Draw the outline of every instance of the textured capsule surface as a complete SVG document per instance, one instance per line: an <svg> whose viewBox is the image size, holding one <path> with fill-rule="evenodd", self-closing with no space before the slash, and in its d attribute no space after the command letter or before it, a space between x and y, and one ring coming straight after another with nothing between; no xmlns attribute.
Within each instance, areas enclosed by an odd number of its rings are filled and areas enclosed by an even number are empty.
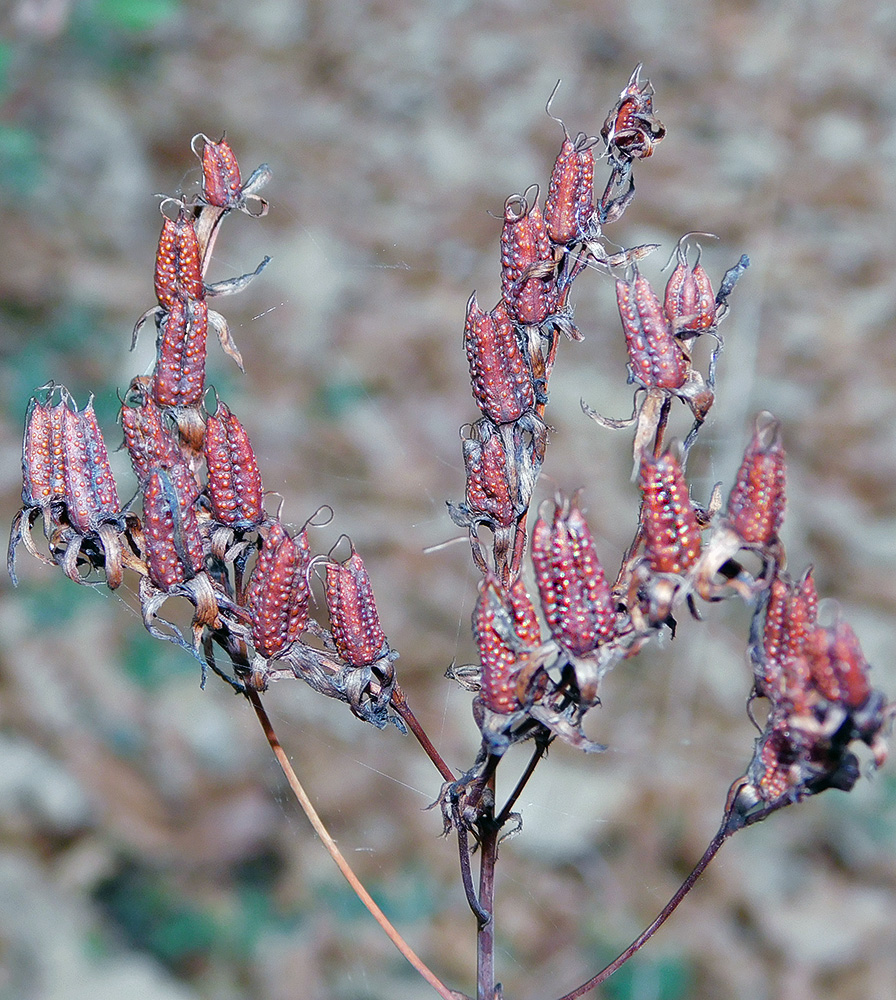
<svg viewBox="0 0 896 1000"><path fill-rule="evenodd" d="M545 202L544 221L549 239L556 244L568 245L581 239L588 234L594 213L593 195L594 158L592 140L580 134L575 140L566 135L552 170L548 191Z"/></svg>
<svg viewBox="0 0 896 1000"><path fill-rule="evenodd" d="M62 436L64 493L69 522L81 535L96 530L103 521L115 518L121 509L118 494L102 434L97 422L91 399L83 410L76 412L65 406L62 413Z"/></svg>
<svg viewBox="0 0 896 1000"><path fill-rule="evenodd" d="M361 558L355 551L345 563L328 563L326 567L326 596L332 635L339 656L351 666L365 666L371 664L384 655L387 648L385 635L381 627L370 580Z"/></svg>
<svg viewBox="0 0 896 1000"><path fill-rule="evenodd" d="M22 499L25 506L45 509L55 500L62 500L65 494L64 463L62 432L63 414L66 408L64 400L52 405L32 398L27 411L22 456L23 482Z"/></svg>
<svg viewBox="0 0 896 1000"><path fill-rule="evenodd" d="M224 208L233 207L239 203L242 195L242 181L239 167L232 148L224 138L217 142L206 139L202 154L202 163L203 177L202 190L203 200L210 205Z"/></svg>
<svg viewBox="0 0 896 1000"><path fill-rule="evenodd" d="M194 577L204 569L203 542L193 506L199 490L185 466L171 470L154 470L148 478L143 493L144 532L147 566L150 580L163 592Z"/></svg>
<svg viewBox="0 0 896 1000"><path fill-rule="evenodd" d="M494 576L489 576L483 582L473 617L473 630L481 661L481 677L480 698L487 708L498 714L509 714L521 708L516 682L520 667L520 660L527 650L537 647L541 639L536 613L522 583L518 578L508 589L504 589Z"/></svg>
<svg viewBox="0 0 896 1000"><path fill-rule="evenodd" d="M785 491L786 481L785 455L781 439L780 424L769 414L760 414L751 440L746 450L728 501L727 520L746 544L763 546L776 542L783 519L786 501Z"/></svg>
<svg viewBox="0 0 896 1000"><path fill-rule="evenodd" d="M532 556L542 609L551 632L557 642L574 654L581 655L591 651L615 637L616 628L615 604L588 525L575 499L561 500L555 501L552 524L540 515L533 530Z"/></svg>
<svg viewBox="0 0 896 1000"><path fill-rule="evenodd" d="M515 196L507 200L501 237L502 295L508 314L513 321L523 324L539 324L556 311L558 300L555 269L552 262L553 255L541 212L536 202L530 207L525 198Z"/></svg>
<svg viewBox="0 0 896 1000"><path fill-rule="evenodd" d="M477 439L466 439L463 443L463 453L466 472L466 506L475 517L485 517L506 528L514 522L516 515L515 505L508 476L506 451L499 435L492 431L480 431Z"/></svg>
<svg viewBox="0 0 896 1000"><path fill-rule="evenodd" d="M157 251L154 283L158 303L164 309L170 310L180 299L204 299L205 293L202 277L200 249L194 226L192 211L185 206L180 207L176 221L165 217Z"/></svg>
<svg viewBox="0 0 896 1000"><path fill-rule="evenodd" d="M225 404L219 401L217 412L207 419L203 447L208 473L208 494L215 521L232 527L245 528L256 526L264 519L263 487L257 461L247 433L241 423Z"/></svg>
<svg viewBox="0 0 896 1000"><path fill-rule="evenodd" d="M169 431L163 413L150 396L150 378L143 376L133 378L122 405L121 418L125 444L137 479L142 484L155 468L170 468L183 462L183 455L177 442Z"/></svg>
<svg viewBox="0 0 896 1000"><path fill-rule="evenodd" d="M208 308L203 300L177 300L160 322L156 361L151 384L151 397L158 406L169 407L198 404L202 398L205 386L205 373L207 352Z"/></svg>
<svg viewBox="0 0 896 1000"><path fill-rule="evenodd" d="M680 253L678 263L667 283L664 298L664 310L674 333L703 333L713 328L715 324L717 308L715 297L709 277L699 261L691 267Z"/></svg>
<svg viewBox="0 0 896 1000"><path fill-rule="evenodd" d="M625 334L633 380L645 388L680 389L685 383L689 370L689 364L657 297L646 278L637 273L631 281L617 280L616 285L617 303Z"/></svg>
<svg viewBox="0 0 896 1000"><path fill-rule="evenodd" d="M247 591L247 605L252 621L253 644L258 652L266 658L275 656L286 649L299 638L307 623L310 594L308 582L310 551L307 533L303 530L295 538L291 537L279 521L274 521L270 527L262 545Z"/></svg>
<svg viewBox="0 0 896 1000"><path fill-rule="evenodd" d="M497 424L512 422L534 407L535 401L531 375L506 308L502 302L488 314L478 306L474 293L468 302L464 337L466 353L469 365L474 399L482 412Z"/></svg>
<svg viewBox="0 0 896 1000"><path fill-rule="evenodd" d="M651 568L656 573L685 574L694 566L700 554L701 544L701 532L679 462L668 452L657 458L645 453L642 457L640 483L644 501L643 519L645 551Z"/></svg>

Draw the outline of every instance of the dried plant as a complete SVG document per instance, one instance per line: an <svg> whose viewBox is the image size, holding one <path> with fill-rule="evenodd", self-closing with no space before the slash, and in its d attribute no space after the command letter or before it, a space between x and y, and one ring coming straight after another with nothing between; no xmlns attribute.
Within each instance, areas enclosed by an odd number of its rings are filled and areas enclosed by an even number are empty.
<svg viewBox="0 0 896 1000"><path fill-rule="evenodd" d="M28 406L22 455L23 501L10 535L8 569L14 581L18 545L78 583L119 587L126 571L137 575L144 624L153 636L178 644L219 677L250 702L300 803L335 861L391 939L437 993L448 1000L465 996L442 983L411 950L357 879L311 805L271 727L260 697L273 681L298 678L372 725L411 731L442 779L431 796L441 809L444 832L456 840L464 889L477 925L476 1000L494 1000L503 994L495 971L495 929L501 913L494 890L499 841L523 822L515 810L521 791L556 738L590 754L607 749L584 734L583 719L600 701L604 675L676 625L679 615L701 619L701 605L735 597L753 609L747 651L753 668L752 719L759 699L767 702L744 773L732 782L718 832L690 876L656 919L617 960L560 998L570 1000L591 991L637 951L671 913L724 842L737 831L827 788L851 789L860 776L857 742L868 746L871 766L882 766L894 707L872 685L858 639L845 620L821 624L812 572L790 576L780 535L786 500L783 431L772 414L760 413L724 507L719 486L703 506L690 495L686 462L714 402L722 322L736 284L750 264L744 255L722 277L715 293L693 232L683 235L662 297L638 267L657 245L618 249L604 234L633 201L635 163L652 155L665 134L638 66L596 136L566 130L541 209L537 187L506 199L500 239L502 297L486 311L472 294L465 310L464 343L479 419L464 429L462 451L466 475L462 501L447 504L453 522L465 530L481 580L472 625L480 662L451 668L449 676L469 690L481 748L465 773L454 774L421 726L397 680L395 661L362 558L349 540L348 555L314 554L308 528L330 518L310 511L299 528L282 518L289 502L265 493L258 462L243 424L205 383L209 327L237 366L243 364L224 317L208 308L209 297L239 290L265 267L225 282L206 284L205 275L222 220L236 211L261 219L269 207L258 194L271 172L260 166L244 184L231 145L198 134L193 141L204 179L196 196L164 199L154 281L156 303L137 321L133 338L150 318L156 329L156 360L151 375L134 377L122 401L121 426L138 485L135 499L122 504L90 399L80 410L65 387L51 382L36 391ZM585 273L614 279L636 405L630 419L609 419L582 402L583 410L605 428L633 427L633 468L641 496L636 531L613 578L602 565L585 514L585 489L547 501L528 524L551 433L546 412L560 339L581 340L570 299L573 282ZM506 802L497 803L495 777L505 753L526 740L533 746L529 765ZM194 607L189 633L161 616L166 601L183 598ZM671 416L682 405L694 421L682 443L667 439ZM316 573L321 576L328 621L311 614ZM706 337L713 345L705 373L697 365L695 348ZM597 162L610 168L603 192L594 189ZM529 554L538 608L525 587Z"/></svg>

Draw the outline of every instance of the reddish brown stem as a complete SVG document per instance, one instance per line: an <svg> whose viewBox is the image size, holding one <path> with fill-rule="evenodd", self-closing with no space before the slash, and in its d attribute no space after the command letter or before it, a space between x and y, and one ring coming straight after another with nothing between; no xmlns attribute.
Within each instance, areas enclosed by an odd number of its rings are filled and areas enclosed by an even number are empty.
<svg viewBox="0 0 896 1000"><path fill-rule="evenodd" d="M455 776L436 749L411 709L401 688L396 684L393 690L390 703L403 721L411 731L444 780L452 782L456 780Z"/></svg>

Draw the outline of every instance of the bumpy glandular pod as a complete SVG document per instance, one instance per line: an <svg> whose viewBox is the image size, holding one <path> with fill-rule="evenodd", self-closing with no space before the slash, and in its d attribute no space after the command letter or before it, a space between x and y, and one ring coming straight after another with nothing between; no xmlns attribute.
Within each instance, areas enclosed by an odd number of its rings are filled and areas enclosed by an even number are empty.
<svg viewBox="0 0 896 1000"><path fill-rule="evenodd" d="M806 669L803 663L796 669L791 665L802 658L806 637L816 628L818 597L810 569L795 583L784 573L777 574L771 582L766 604L762 641L762 657L755 674L756 692L774 701L791 695L794 679L800 685L805 685Z"/></svg>
<svg viewBox="0 0 896 1000"><path fill-rule="evenodd" d="M753 436L748 445L727 505L727 520L746 544L761 546L776 543L783 519L786 501L785 491L786 481L785 455L781 439L780 423L767 413L761 413L757 419Z"/></svg>
<svg viewBox="0 0 896 1000"><path fill-rule="evenodd" d="M640 483L644 499L643 518L645 550L651 568L655 573L685 574L694 566L700 554L701 532L679 462L668 452L657 458L645 453L642 457Z"/></svg>
<svg viewBox="0 0 896 1000"><path fill-rule="evenodd" d="M566 135L554 165L545 202L544 221L549 239L555 244L568 245L584 238L589 232L594 214L593 193L594 160L593 141L582 133L574 140Z"/></svg>
<svg viewBox="0 0 896 1000"><path fill-rule="evenodd" d="M116 518L120 511L120 504L105 445L96 418L91 399L82 411L75 412L65 406L62 413L62 435L64 494L69 523L81 535L95 530L104 522Z"/></svg>
<svg viewBox="0 0 896 1000"><path fill-rule="evenodd" d="M871 692L868 674L870 667L861 649L859 641L852 628L845 621L839 621L831 628L817 627L806 638L804 649L813 684L820 694L829 701L854 710L863 707Z"/></svg>
<svg viewBox="0 0 896 1000"><path fill-rule="evenodd" d="M164 309L171 309L178 300L205 298L205 292L202 278L200 249L195 230L192 210L181 205L176 221L165 217L157 251L154 282L158 303Z"/></svg>
<svg viewBox="0 0 896 1000"><path fill-rule="evenodd" d="M536 648L541 643L540 630L535 611L521 580L517 579L506 591L494 576L489 575L483 582L473 617L473 632L479 651L481 666L480 698L487 708L498 714L510 714L522 708L515 683L520 670L520 660L527 650Z"/></svg>
<svg viewBox="0 0 896 1000"><path fill-rule="evenodd" d="M525 197L514 196L506 200L501 240L502 280L502 297L511 320L523 324L539 324L555 311L559 301L551 247L540 210L536 202L530 207Z"/></svg>
<svg viewBox="0 0 896 1000"><path fill-rule="evenodd" d="M207 352L208 308L203 300L177 300L159 322L159 334L157 342L157 357L151 385L151 397L158 406L167 407L194 405L201 401L205 385L205 372Z"/></svg>
<svg viewBox="0 0 896 1000"><path fill-rule="evenodd" d="M274 657L298 639L307 624L310 594L308 579L310 552L307 534L304 530L292 539L279 521L274 521L270 527L262 545L252 577L247 588L246 601L252 622L252 640L257 651L266 658Z"/></svg>
<svg viewBox="0 0 896 1000"><path fill-rule="evenodd" d="M477 427L477 437L463 440L463 453L466 472L466 506L474 518L486 518L505 528L512 524L516 516L515 504L508 477L506 452L500 435L483 420Z"/></svg>
<svg viewBox="0 0 896 1000"><path fill-rule="evenodd" d="M183 455L177 442L167 428L163 414L150 396L150 378L139 375L133 379L123 401L121 419L126 447L137 479L142 484L156 467L169 469L183 462Z"/></svg>
<svg viewBox="0 0 896 1000"><path fill-rule="evenodd" d="M63 499L65 490L62 430L63 413L67 407L64 401L52 405L42 403L34 396L28 406L22 456L23 480L22 500L25 507L47 509L52 501Z"/></svg>
<svg viewBox="0 0 896 1000"><path fill-rule="evenodd" d="M346 563L328 563L326 567L326 597L333 640L340 658L351 666L368 666L389 653L385 635L381 627L370 580L360 556L354 550Z"/></svg>
<svg viewBox="0 0 896 1000"><path fill-rule="evenodd" d="M204 569L203 543L193 506L198 493L198 487L185 465L169 470L156 469L150 474L143 491L144 533L147 564L150 579L155 586L166 592L176 585L191 579Z"/></svg>
<svg viewBox="0 0 896 1000"><path fill-rule="evenodd" d="M208 479L207 491L216 522L235 528L247 528L256 526L264 519L263 486L256 458L247 434L242 425L225 404L219 401L217 412L207 420L203 447L207 465Z"/></svg>
<svg viewBox="0 0 896 1000"><path fill-rule="evenodd" d="M615 160L623 162L649 157L655 146L665 135L665 128L654 114L652 102L653 91L648 81L642 85L639 80L640 63L635 69L625 89L621 92L619 100L609 114L601 130L601 136L606 143L608 151Z"/></svg>
<svg viewBox="0 0 896 1000"><path fill-rule="evenodd" d="M678 263L667 282L664 298L664 310L674 333L703 333L713 328L716 320L717 307L713 290L707 273L698 260L693 266L689 265L683 250L679 250Z"/></svg>
<svg viewBox="0 0 896 1000"><path fill-rule="evenodd" d="M228 142L223 138L217 142L211 141L206 136L201 158L203 174L202 197L207 204L223 208L233 207L240 202L242 193L242 181L239 167L235 156Z"/></svg>
<svg viewBox="0 0 896 1000"><path fill-rule="evenodd" d="M615 606L610 588L599 560L589 527L574 496L571 500L556 499L552 524L540 516L533 530L532 557L543 612L551 633L558 643L575 655L583 655L612 639L616 631Z"/></svg>
<svg viewBox="0 0 896 1000"><path fill-rule="evenodd" d="M647 280L636 271L631 281L616 280L617 302L625 334L633 380L644 388L679 389L684 385L689 371L689 365L680 344L676 339L658 298Z"/></svg>
<svg viewBox="0 0 896 1000"><path fill-rule="evenodd" d="M513 422L535 406L535 401L531 375L506 309L501 302L489 314L480 309L474 293L468 302L464 336L465 348L469 365L474 399L482 412L497 424Z"/></svg>

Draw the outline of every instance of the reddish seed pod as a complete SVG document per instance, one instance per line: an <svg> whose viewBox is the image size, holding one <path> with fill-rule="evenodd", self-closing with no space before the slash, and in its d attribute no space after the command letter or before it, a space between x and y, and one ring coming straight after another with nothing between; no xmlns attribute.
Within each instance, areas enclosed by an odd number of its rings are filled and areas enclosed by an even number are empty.
<svg viewBox="0 0 896 1000"><path fill-rule="evenodd" d="M193 578L204 569L203 543L193 506L199 488L184 464L171 470L157 469L150 474L143 492L144 533L147 565L150 580L160 589L166 592L176 585Z"/></svg>
<svg viewBox="0 0 896 1000"><path fill-rule="evenodd" d="M97 422L91 399L83 410L76 413L66 406L62 412L62 439L64 492L69 524L82 535L95 530L104 521L116 518L120 511L120 503L102 434Z"/></svg>
<svg viewBox="0 0 896 1000"><path fill-rule="evenodd" d="M613 597L597 555L592 535L575 497L570 500L556 499L552 525L540 515L533 530L532 557L543 612L552 634L559 643L575 655L583 655L613 638L616 630L616 617Z"/></svg>
<svg viewBox="0 0 896 1000"><path fill-rule="evenodd" d="M641 84L639 79L640 63L635 69L625 89L621 92L619 100L609 114L601 130L601 136L607 144L608 151L613 158L624 162L649 157L655 146L665 135L665 128L654 114L652 100L653 90L649 82Z"/></svg>
<svg viewBox="0 0 896 1000"><path fill-rule="evenodd" d="M516 518L515 505L508 477L506 452L500 436L488 423L481 421L475 429L477 437L463 440L463 453L466 472L466 507L476 517L484 516L503 527L509 527Z"/></svg>
<svg viewBox="0 0 896 1000"><path fill-rule="evenodd" d="M816 626L818 597L810 569L800 581L794 584L786 574L777 574L771 583L766 607L762 642L763 661L755 679L757 692L775 701L787 695L788 677L792 685L794 672L786 666L802 656L806 637ZM805 684L805 678L799 675L801 684Z"/></svg>
<svg viewBox="0 0 896 1000"><path fill-rule="evenodd" d="M205 385L205 371L207 351L208 309L204 300L176 300L160 322L157 346L157 357L151 385L151 397L158 406L167 407L194 405L201 401Z"/></svg>
<svg viewBox="0 0 896 1000"><path fill-rule="evenodd" d="M474 292L468 302L464 338L474 398L481 411L495 423L511 423L533 408L535 403L532 379L506 308L501 302L488 314L479 308Z"/></svg>
<svg viewBox="0 0 896 1000"><path fill-rule="evenodd" d="M685 574L694 566L700 554L701 544L701 532L679 462L672 453L667 452L657 459L646 453L642 456L640 485L643 495L643 519L645 550L652 570L657 573Z"/></svg>
<svg viewBox="0 0 896 1000"><path fill-rule="evenodd" d="M511 320L524 324L539 324L556 310L558 302L555 267L551 248L540 209L536 202L530 207L525 197L514 195L505 201L504 222L501 239L502 279L502 296Z"/></svg>
<svg viewBox="0 0 896 1000"><path fill-rule="evenodd" d="M480 698L487 708L498 714L510 714L522 708L516 689L516 681L520 668L520 659L525 650L537 647L541 641L540 630L535 611L521 580L517 579L506 591L492 574L483 581L473 619L473 632L479 651L481 666Z"/></svg>
<svg viewBox="0 0 896 1000"><path fill-rule="evenodd" d="M684 384L690 368L680 343L676 339L658 298L647 280L635 270L631 281L616 280L617 302L625 334L631 366L632 377L636 383L646 388L680 389Z"/></svg>
<svg viewBox="0 0 896 1000"><path fill-rule="evenodd" d="M153 401L150 394L150 378L139 375L133 379L125 396L121 412L121 419L126 447L137 479L142 485L154 468L169 469L183 462L183 456L176 440L167 429L162 411Z"/></svg>
<svg viewBox="0 0 896 1000"><path fill-rule="evenodd" d="M674 333L703 333L713 328L716 322L717 306L709 277L698 259L692 267L688 264L686 253L680 241L678 252L678 263L667 283L664 299L664 310Z"/></svg>
<svg viewBox="0 0 896 1000"><path fill-rule="evenodd" d="M247 434L242 425L225 404L219 401L216 414L207 418L203 448L208 472L208 494L215 520L221 524L243 529L256 526L264 519L263 486L256 458Z"/></svg>
<svg viewBox="0 0 896 1000"><path fill-rule="evenodd" d="M62 420L66 405L63 400L54 405L44 404L33 397L28 406L22 456L23 480L22 500L25 507L47 509L54 500L61 500L65 493L64 466L62 435Z"/></svg>
<svg viewBox="0 0 896 1000"><path fill-rule="evenodd" d="M757 418L753 436L747 448L728 502L726 519L746 544L762 546L776 543L783 518L786 500L785 493L785 455L781 440L780 425L769 413L763 412Z"/></svg>
<svg viewBox="0 0 896 1000"><path fill-rule="evenodd" d="M276 656L299 638L307 623L310 595L308 576L310 561L310 550L307 534L304 530L292 539L278 520L271 525L261 548L246 594L246 603L251 617L253 643L257 651L266 658Z"/></svg>
<svg viewBox="0 0 896 1000"><path fill-rule="evenodd" d="M178 300L206 298L202 277L200 249L195 231L192 211L182 204L175 221L165 217L157 251L155 271L155 290L159 304L163 309L170 310Z"/></svg>
<svg viewBox="0 0 896 1000"><path fill-rule="evenodd" d="M594 213L593 196L593 184L594 164L593 141L581 132L574 140L566 135L554 165L545 202L544 221L549 239L556 244L567 245L582 239L588 233Z"/></svg>
<svg viewBox="0 0 896 1000"><path fill-rule="evenodd" d="M206 136L201 157L203 173L202 198L207 204L223 208L235 207L240 201L242 193L242 181L238 163L230 145L224 138L217 142L212 142Z"/></svg>
<svg viewBox="0 0 896 1000"><path fill-rule="evenodd" d="M354 550L346 563L328 563L326 567L326 596L333 639L339 656L348 664L355 667L370 665L385 655L388 649L385 635L381 627L370 580L360 556Z"/></svg>
<svg viewBox="0 0 896 1000"><path fill-rule="evenodd" d="M871 693L868 677L869 665L863 654L859 641L852 628L845 622L839 621L833 628L816 627L807 637L805 643L805 653L814 686L825 699L852 709L862 708Z"/></svg>

